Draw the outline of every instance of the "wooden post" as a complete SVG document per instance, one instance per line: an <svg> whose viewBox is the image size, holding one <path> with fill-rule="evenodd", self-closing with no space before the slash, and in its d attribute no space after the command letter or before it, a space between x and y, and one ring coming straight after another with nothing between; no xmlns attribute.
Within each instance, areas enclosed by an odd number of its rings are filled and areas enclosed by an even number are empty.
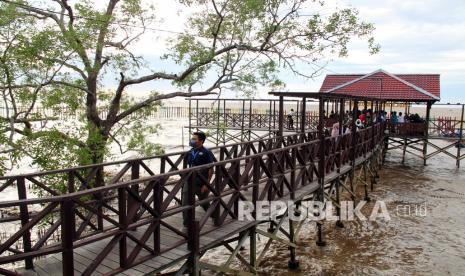
<svg viewBox="0 0 465 276"><path fill-rule="evenodd" d="M199 275L199 238L200 230L199 223L195 217L195 194L193 185L187 185L188 193L188 204L189 208L188 211L188 222L189 220L188 229L188 238L189 236L187 247L190 252L189 261L190 274L195 276ZM196 178L197 171L192 171L192 179Z"/></svg>
<svg viewBox="0 0 465 276"><path fill-rule="evenodd" d="M155 255L159 255L160 254L161 246L160 237L161 239L161 214L163 198L163 189L161 181L157 180L154 184L153 189L154 200L153 201L153 208L156 213L160 215L154 218L156 221L157 225L153 233L154 251Z"/></svg>
<svg viewBox="0 0 465 276"><path fill-rule="evenodd" d="M124 231L125 232L121 234L122 236L119 241L119 257L120 267L122 268L126 268L127 266L127 236L125 231L127 231L127 227L128 223L127 218L127 198L125 188L121 187L123 188L118 188L118 206L119 216L120 230Z"/></svg>
<svg viewBox="0 0 465 276"><path fill-rule="evenodd" d="M458 143L457 148L457 157L456 166L459 167L460 167L461 154L461 148L463 144L463 139L464 123L465 117L464 119L465 104L462 104L462 110L460 120L460 127L459 134L460 134Z"/></svg>
<svg viewBox="0 0 465 276"><path fill-rule="evenodd" d="M242 111L241 118L242 116L241 125L241 142L244 141L244 132L245 116L245 100L242 100Z"/></svg>
<svg viewBox="0 0 465 276"><path fill-rule="evenodd" d="M427 150L429 131L429 126L430 114L432 103L433 102L429 101L427 102L426 119L426 124L425 128L426 128L425 132L423 150L423 157L424 165L426 165L427 155Z"/></svg>
<svg viewBox="0 0 465 276"><path fill-rule="evenodd" d="M302 100L301 120L300 125L300 131L303 133L305 133L306 119L306 97L303 97Z"/></svg>
<svg viewBox="0 0 465 276"><path fill-rule="evenodd" d="M268 132L270 139L271 137L271 130L272 126L271 128L272 122L272 115L274 118L274 115L272 111L272 102L270 99L269 104L269 127Z"/></svg>
<svg viewBox="0 0 465 276"><path fill-rule="evenodd" d="M319 146L319 160L318 164L319 178L319 184L320 184L318 197L321 202L324 202L324 192L325 170L325 148L324 117L323 112L324 114L324 105L325 99L320 95L319 102L319 116L318 133L320 145ZM318 222L317 221L318 235L316 243L319 246L324 246L327 244L323 241L322 232L322 223Z"/></svg>
<svg viewBox="0 0 465 276"><path fill-rule="evenodd" d="M139 162L136 161L132 164L131 169L131 180L134 180L139 179L140 175L140 169ZM136 208L134 207L138 205L138 204L137 200L131 196L128 196L128 209ZM135 184L130 187L130 188L133 194L138 195L139 195L139 184ZM136 222L137 220L137 211L132 219L131 217L131 222Z"/></svg>
<svg viewBox="0 0 465 276"><path fill-rule="evenodd" d="M300 120L299 115L300 114L299 111L300 101L297 101L297 107L295 115L296 113L296 127L294 128L296 132L297 132L299 124L299 118Z"/></svg>
<svg viewBox="0 0 465 276"><path fill-rule="evenodd" d="M278 132L278 136L283 136L284 112L284 101L283 96L279 96L279 112L278 117L279 115L278 121L278 125L279 129Z"/></svg>
<svg viewBox="0 0 465 276"><path fill-rule="evenodd" d="M250 100L249 103L249 122L248 137L248 141L252 140L251 139L251 135L252 121L252 114L253 116L252 107L252 100Z"/></svg>
<svg viewBox="0 0 465 276"><path fill-rule="evenodd" d="M256 160L252 161L254 162L253 173L253 184L254 184L252 192L252 199L253 207L252 216L255 221L257 217L256 213L257 203L259 196L259 192L260 170L260 162L259 157L254 159ZM255 270L256 264L256 255L257 251L256 242L256 226L253 226L250 230L250 264Z"/></svg>
<svg viewBox="0 0 465 276"><path fill-rule="evenodd" d="M339 121L339 135L342 135L343 133L343 125L345 113L345 101L342 97L340 100Z"/></svg>
<svg viewBox="0 0 465 276"><path fill-rule="evenodd" d="M220 137L219 139L220 125L220 108L221 102L222 101L218 100L217 113L217 127L216 125L217 130L216 137L217 135L216 140L216 146L220 145L219 144L219 141Z"/></svg>
<svg viewBox="0 0 465 276"><path fill-rule="evenodd" d="M68 193L70 193L70 194L75 192L75 187L74 171L70 171L69 173L68 171L68 177L67 183L68 189ZM76 230L74 213L73 211L72 218L70 227L71 233L71 235L73 242L76 238Z"/></svg>
<svg viewBox="0 0 465 276"><path fill-rule="evenodd" d="M341 212L340 189L340 177L337 177L335 181L336 181L335 186L336 184L336 200L337 204L336 209L336 215L338 218L337 223L336 221L336 226L340 228L344 228L344 226L341 220Z"/></svg>
<svg viewBox="0 0 465 276"><path fill-rule="evenodd" d="M27 195L25 181L25 177L21 177L17 179L17 184L18 200L27 200ZM19 208L20 210L20 216L21 224L23 227L29 222L29 218L28 205L26 204L20 204ZM23 242L24 252L27 253L31 251L31 234L29 230L26 230L23 235ZM33 259L29 257L25 259L25 265L26 269L33 269Z"/></svg>
<svg viewBox="0 0 465 276"><path fill-rule="evenodd" d="M223 119L225 127L224 129L223 127L223 145L227 144L226 143L226 134L225 134L227 130L226 129L228 126L227 114L226 109L226 100L223 100Z"/></svg>
<svg viewBox="0 0 465 276"><path fill-rule="evenodd" d="M196 126L199 126L199 101L197 98L196 103Z"/></svg>
<svg viewBox="0 0 465 276"><path fill-rule="evenodd" d="M352 113L352 124L351 129L352 129L351 133L352 137L352 146L350 152L350 156L351 164L352 168L350 174L350 178L352 193L352 200L355 200L355 195L354 197L355 192L353 182L354 182L355 174L355 163L356 157L357 137L357 128L356 123L358 107L358 101L354 99L354 103Z"/></svg>
<svg viewBox="0 0 465 276"><path fill-rule="evenodd" d="M189 97L189 111L188 109L189 115L189 122L188 126L189 132L189 137L192 133L192 105L192 101ZM185 142L186 141L183 141L183 145ZM188 145L186 146L189 146L189 142Z"/></svg>
<svg viewBox="0 0 465 276"><path fill-rule="evenodd" d="M291 189L290 194L290 198L293 202L294 205L295 203L296 178L296 171L295 173L296 168L297 152L297 148L293 147L291 157L292 167L290 181ZM288 262L288 268L292 270L294 270L298 268L299 267L299 263L296 259L296 248L293 246L289 246L290 252L290 259ZM291 243L295 243L294 222L291 218L291 217L288 213L289 219L289 240Z"/></svg>
<svg viewBox="0 0 465 276"><path fill-rule="evenodd" d="M61 218L62 252L62 265L63 275L74 275L74 269L73 246L73 235L74 229L72 229L73 222L74 218L74 204L72 200L68 199L61 202L61 209L60 214Z"/></svg>

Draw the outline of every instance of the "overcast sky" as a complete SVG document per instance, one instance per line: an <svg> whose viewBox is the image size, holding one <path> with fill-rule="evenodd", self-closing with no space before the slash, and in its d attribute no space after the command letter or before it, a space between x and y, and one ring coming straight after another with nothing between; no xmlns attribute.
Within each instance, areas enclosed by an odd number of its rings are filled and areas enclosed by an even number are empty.
<svg viewBox="0 0 465 276"><path fill-rule="evenodd" d="M352 6L359 10L361 19L376 24L375 38L381 45L381 52L370 57L365 42L355 41L350 45L348 58L337 58L320 64L326 65L324 74L312 80L307 80L294 76L290 72L283 71L280 76L287 83L287 89L294 91L318 91L326 73L369 73L381 68L392 73L436 73L441 75L441 102L465 102L465 0L386 0L382 1L364 0L343 0L333 1L327 0L327 6L319 11L324 14L329 13L335 7L342 7ZM166 52L166 47L161 43L153 43L174 35L160 32L149 32L137 46L140 53L145 56L152 66L161 66L158 60L160 53ZM173 30L179 30L183 24L183 20L186 16L173 1L153 1L164 4L157 4L158 14L178 16L167 16L159 26L164 29ZM139 92L147 90L160 90L164 91L173 90L170 83L159 83L154 82L134 88ZM266 93L261 93L262 97L266 97ZM316 11L307 11L313 13Z"/></svg>

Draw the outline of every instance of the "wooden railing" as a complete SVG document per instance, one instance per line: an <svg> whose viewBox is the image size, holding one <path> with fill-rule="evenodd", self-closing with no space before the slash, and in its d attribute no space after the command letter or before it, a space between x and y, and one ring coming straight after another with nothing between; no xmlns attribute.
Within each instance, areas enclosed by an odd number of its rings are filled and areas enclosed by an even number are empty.
<svg viewBox="0 0 465 276"><path fill-rule="evenodd" d="M109 273L117 273L186 243L191 252L198 250L199 238L209 217L213 216L214 224L218 227L238 218L237 207L239 201L275 200L293 194L303 187L330 173L336 173L343 167L355 163L356 158L367 157L384 139L384 127L378 124L356 132L334 137L326 137L323 145L313 132L247 142L215 148L217 162L192 168L186 168L186 153L182 152L152 157L31 174L1 177L0 191L8 187L16 187L19 199L0 202L0 209L19 209L19 216L12 215L2 218L1 223L8 223L20 219L21 227L0 244L0 265L24 260L27 268L33 268L34 258L61 252L64 275L73 275L73 253L77 248L103 241L106 243L82 274L91 275L113 248L118 247L120 265ZM188 204L183 206L179 198L179 193L189 178L200 175L201 170L214 169L214 176L208 187L210 194L205 200L195 200L192 185L186 185L188 193ZM189 224L187 232L183 232L170 219L183 213L187 211ZM162 226L179 239L168 246L160 243L160 230ZM103 183L96 183L96 175L112 167L120 167L116 174L105 175ZM210 208L200 217L195 211L195 207L210 202ZM48 181L65 180L66 189L55 189ZM42 191L42 197L29 198L32 184ZM149 160L159 160L155 168L148 164ZM324 171L318 171L318 164L324 160ZM134 235L134 229L142 229L142 235ZM137 244L131 248L127 246L128 239ZM324 159L318 155L322 146L324 151ZM149 238L153 239L153 246L146 245ZM129 180L122 180L127 173L131 176ZM59 236L58 241L50 239L54 235ZM38 232L43 233L37 238L33 238ZM25 245L21 250L19 244Z"/></svg>
<svg viewBox="0 0 465 276"><path fill-rule="evenodd" d="M251 128L274 129L278 129L278 120L279 122L278 114L260 113L228 113L205 111L196 113L194 111L191 116L191 124L197 126L219 126L227 128ZM314 112L306 112L306 128L311 129L317 129L318 123L318 114ZM300 126L301 119L299 115L293 115L293 124L295 129L300 129L299 124ZM289 118L285 113L284 118L284 125L286 129L289 123Z"/></svg>

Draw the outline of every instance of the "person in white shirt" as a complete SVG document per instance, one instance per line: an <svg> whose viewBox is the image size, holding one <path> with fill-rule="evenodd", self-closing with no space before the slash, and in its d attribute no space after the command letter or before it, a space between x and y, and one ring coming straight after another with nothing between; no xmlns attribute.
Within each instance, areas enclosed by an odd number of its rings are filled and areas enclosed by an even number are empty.
<svg viewBox="0 0 465 276"><path fill-rule="evenodd" d="M398 119L398 123L405 123L405 118L403 114L401 113L403 112L399 112Z"/></svg>

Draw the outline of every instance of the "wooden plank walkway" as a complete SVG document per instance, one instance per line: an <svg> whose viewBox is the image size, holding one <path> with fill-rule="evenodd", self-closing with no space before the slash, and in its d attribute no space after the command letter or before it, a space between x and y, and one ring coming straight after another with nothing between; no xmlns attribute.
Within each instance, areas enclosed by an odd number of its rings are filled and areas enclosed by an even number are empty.
<svg viewBox="0 0 465 276"><path fill-rule="evenodd" d="M162 246L161 250L167 250L167 251L144 262L131 268L125 270L117 275L143 275L147 273L156 273L184 260L188 257L187 241L176 247L169 250L168 248L184 239L162 225L161 230L161 242ZM205 250L215 246L222 241L258 223L254 221L239 221L230 219L219 227L215 227L210 219L202 229L200 240L200 250ZM76 275L82 274L87 266L91 263L110 241L112 237L90 244L85 245L74 250L74 266ZM17 269L16 272L24 275L32 275L47 276L62 275L62 269L61 254L53 254L44 259L39 260L34 262L34 271L31 270ZM107 256L92 275L103 275L119 268L119 254L117 246L114 246ZM179 214L168 218L170 225L177 226L178 230L182 228L182 216ZM135 237L140 238L146 230L147 226L142 226L132 233ZM130 239L127 239L128 250L132 250L137 244ZM148 240L146 244L153 247L153 234ZM150 252L146 251L139 258L150 255ZM203 212L199 209L198 214L202 216Z"/></svg>
<svg viewBox="0 0 465 276"><path fill-rule="evenodd" d="M166 251L159 255L149 259L140 264L122 271L117 275L144 275L147 273L157 273L175 265L187 259L189 252L186 239L181 245L174 248L170 248L174 244L181 242L183 238L164 226L160 227L161 251ZM218 227L214 226L210 218L202 229L200 239L200 251L205 251L210 248L217 246L223 241L253 226L261 223L261 221L242 221L229 219L222 225ZM85 270L110 241L112 237L74 249L74 261L75 275L81 275ZM61 254L53 254L44 259L35 261L34 264L34 271L21 269L18 269L17 272L24 275L32 275L47 276L62 275L62 258ZM118 246L114 246L106 258L97 266L96 271L91 275L103 275L120 268ZM318 178L295 191L294 201L299 201L317 191L319 187ZM182 229L182 214L179 213L163 220L178 229ZM340 169L340 173L334 172L325 176L325 184L333 180L339 175L352 169L350 165L345 165ZM138 240L143 234L148 226L142 226L132 233ZM252 200L252 189L241 192L248 200ZM127 239L128 250L132 250L137 244L130 239ZM201 217L205 214L203 208L197 207L196 212L196 217ZM285 193L279 200L285 201L291 200L290 193ZM148 246L153 247L153 234L147 241ZM140 254L139 259L152 254L146 250L144 254ZM357 160L356 165L360 164L366 159L362 157ZM290 173L286 173L285 176L290 181ZM260 185L260 194L263 190L265 185ZM265 176L261 181L267 181ZM227 196L222 200L229 200Z"/></svg>

